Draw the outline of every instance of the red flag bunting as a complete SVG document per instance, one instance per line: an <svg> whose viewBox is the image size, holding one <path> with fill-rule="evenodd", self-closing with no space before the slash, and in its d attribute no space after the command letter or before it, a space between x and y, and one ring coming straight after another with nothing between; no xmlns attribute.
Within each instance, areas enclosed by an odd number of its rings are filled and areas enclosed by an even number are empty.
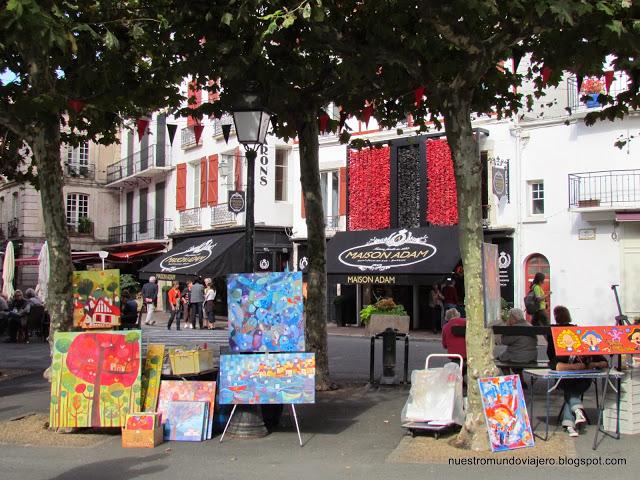
<svg viewBox="0 0 640 480"><path fill-rule="evenodd" d="M550 68L546 66L543 66L542 71L542 77L543 85L546 85L551 75L553 70Z"/></svg>
<svg viewBox="0 0 640 480"><path fill-rule="evenodd" d="M196 144L200 144L200 140L204 127L203 125L195 125L193 126L195 139L196 140Z"/></svg>
<svg viewBox="0 0 640 480"><path fill-rule="evenodd" d="M68 101L68 103L69 107L77 114L81 111L82 111L85 106L85 102L76 99L72 99Z"/></svg>
<svg viewBox="0 0 640 480"><path fill-rule="evenodd" d="M576 77L577 85L577 89L580 93L584 78L583 75L577 74Z"/></svg>
<svg viewBox="0 0 640 480"><path fill-rule="evenodd" d="M604 72L605 81L605 85L607 94L609 94L610 88L612 83L614 79L614 71L608 71Z"/></svg>
<svg viewBox="0 0 640 480"><path fill-rule="evenodd" d="M425 88L424 86L420 86L414 90L414 98L416 107L419 108L421 105L423 101L424 91L425 93Z"/></svg>
<svg viewBox="0 0 640 480"><path fill-rule="evenodd" d="M139 137L139 140L143 139L142 138L146 133L147 128L149 123L149 119L138 119L137 122L137 129Z"/></svg>
<svg viewBox="0 0 640 480"><path fill-rule="evenodd" d="M324 111L320 116L318 120L320 133L327 131L330 118L328 114Z"/></svg>
<svg viewBox="0 0 640 480"><path fill-rule="evenodd" d="M366 122L365 123L365 126L368 127L368 124L370 119L373 114L373 105L370 104L366 106L365 107L362 112L362 121Z"/></svg>

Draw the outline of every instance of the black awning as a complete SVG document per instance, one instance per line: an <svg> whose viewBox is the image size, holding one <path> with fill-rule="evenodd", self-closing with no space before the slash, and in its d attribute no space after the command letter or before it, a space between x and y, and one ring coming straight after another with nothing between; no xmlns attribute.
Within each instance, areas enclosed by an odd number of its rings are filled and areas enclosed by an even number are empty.
<svg viewBox="0 0 640 480"><path fill-rule="evenodd" d="M140 278L147 278L153 274L162 280L183 280L197 276L214 278L223 275L242 271L244 258L242 238L244 234L238 233L210 236L201 236L185 239L171 250L144 267L139 272Z"/></svg>
<svg viewBox="0 0 640 480"><path fill-rule="evenodd" d="M338 232L327 244L327 274L339 276L344 283L387 283L396 284L407 283L412 284L424 282L429 279L436 279L451 274L460 259L457 227L422 227L410 229L396 229L369 231Z"/></svg>

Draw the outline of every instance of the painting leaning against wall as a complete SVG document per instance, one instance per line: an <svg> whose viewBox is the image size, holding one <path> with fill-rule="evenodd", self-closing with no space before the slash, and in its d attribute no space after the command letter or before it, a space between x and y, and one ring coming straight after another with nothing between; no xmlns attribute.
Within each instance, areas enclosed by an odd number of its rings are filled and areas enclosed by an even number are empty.
<svg viewBox="0 0 640 480"><path fill-rule="evenodd" d="M94 332L55 332L52 371L50 416L50 427L119 427L124 425L127 414L140 411L141 401L141 331L111 332L102 333Z"/></svg>

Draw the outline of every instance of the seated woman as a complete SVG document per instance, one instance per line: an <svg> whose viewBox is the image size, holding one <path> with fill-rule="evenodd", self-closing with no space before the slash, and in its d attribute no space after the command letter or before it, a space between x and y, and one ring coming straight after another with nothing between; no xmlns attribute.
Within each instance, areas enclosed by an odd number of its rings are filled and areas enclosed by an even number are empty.
<svg viewBox="0 0 640 480"><path fill-rule="evenodd" d="M571 437L579 436L578 428L586 424L587 420L582 403L582 397L591 385L592 379L562 379L558 387L564 391L564 403L562 413L562 425ZM553 339L550 334L547 338L548 343L547 354L549 358L550 368L560 371L581 370L608 368L608 363L604 357L598 355L590 356L556 356ZM572 326L570 312L565 306L556 306L553 311L556 325Z"/></svg>
<svg viewBox="0 0 640 480"><path fill-rule="evenodd" d="M533 363L537 361L537 338L535 334L527 335L513 335L503 334L501 338L501 344L507 346L506 350L500 354L498 358L501 362L512 363L523 363L521 364ZM506 322L506 326L530 327L530 324L526 321L523 310L516 308L512 308L509 312L508 318Z"/></svg>

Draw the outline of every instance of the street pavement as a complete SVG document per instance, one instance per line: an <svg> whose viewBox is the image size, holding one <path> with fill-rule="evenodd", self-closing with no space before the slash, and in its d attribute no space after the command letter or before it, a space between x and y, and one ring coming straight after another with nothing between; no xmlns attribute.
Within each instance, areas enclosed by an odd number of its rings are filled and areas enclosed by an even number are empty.
<svg viewBox="0 0 640 480"><path fill-rule="evenodd" d="M299 448L291 416L286 407L280 427L266 438L249 440L228 438L220 445L218 434L213 440L201 443L169 442L151 450L120 448L120 437L116 435L100 445L84 449L59 447L33 447L2 445L0 452L0 480L25 479L154 479L257 478L261 480L299 478L303 479L364 478L369 479L446 477L451 478L538 478L563 475L568 478L629 478L640 465L636 455L640 445L637 436L625 436L619 441L605 439L596 453L590 450L594 426L576 441L577 458L625 458L628 465L621 467L562 467L454 466L435 464L390 463L386 461L406 434L400 423L400 413L408 393L407 386L371 387L366 385L369 375L369 339L354 331L348 332L332 327L329 336L329 353L332 378L341 387L336 391L317 394L317 404L299 406L297 410L305 447ZM48 363L48 345L40 343L25 344L0 344L0 369L29 369L32 373L0 383L0 422L28 412L47 412L49 403L48 384L40 375ZM410 342L409 369L423 368L426 355L443 351L437 338L419 337ZM167 338L164 326L145 327L143 339ZM402 363L402 342L398 342L397 365ZM189 331L188 336L210 335L208 331ZM379 376L381 359L379 350L376 356Z"/></svg>

